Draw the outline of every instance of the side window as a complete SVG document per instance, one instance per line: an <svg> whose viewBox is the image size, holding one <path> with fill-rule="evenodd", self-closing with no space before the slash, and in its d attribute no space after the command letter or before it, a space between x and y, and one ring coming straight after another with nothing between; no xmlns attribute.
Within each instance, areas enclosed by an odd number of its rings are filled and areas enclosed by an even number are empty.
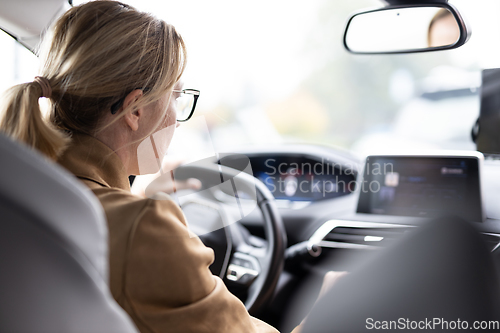
<svg viewBox="0 0 500 333"><path fill-rule="evenodd" d="M19 83L32 81L34 77L38 74L39 60L33 53L17 42L9 35L0 29L0 93L3 93L7 89L12 86Z"/></svg>

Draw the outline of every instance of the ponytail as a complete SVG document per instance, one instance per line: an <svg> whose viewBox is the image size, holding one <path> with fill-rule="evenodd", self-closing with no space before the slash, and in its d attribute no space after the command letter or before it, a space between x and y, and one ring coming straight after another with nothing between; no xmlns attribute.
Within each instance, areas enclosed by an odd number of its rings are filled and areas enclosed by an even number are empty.
<svg viewBox="0 0 500 333"><path fill-rule="evenodd" d="M38 99L46 94L46 88L37 76L34 82L20 84L12 87L5 92L0 102L0 131L15 140L23 142L29 146L37 149L50 158L54 160L61 154L69 142L69 137L51 123L43 118ZM47 81L44 81L48 83L48 79L40 78Z"/></svg>

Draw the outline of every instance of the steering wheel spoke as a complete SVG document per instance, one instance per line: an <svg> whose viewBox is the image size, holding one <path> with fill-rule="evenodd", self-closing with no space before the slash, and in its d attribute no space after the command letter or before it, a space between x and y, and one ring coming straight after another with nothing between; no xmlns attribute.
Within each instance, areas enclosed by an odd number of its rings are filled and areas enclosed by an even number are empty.
<svg viewBox="0 0 500 333"><path fill-rule="evenodd" d="M244 286L249 287L260 274L261 270L261 266L258 259L250 255L236 251L233 255L227 270L226 278L234 283Z"/></svg>

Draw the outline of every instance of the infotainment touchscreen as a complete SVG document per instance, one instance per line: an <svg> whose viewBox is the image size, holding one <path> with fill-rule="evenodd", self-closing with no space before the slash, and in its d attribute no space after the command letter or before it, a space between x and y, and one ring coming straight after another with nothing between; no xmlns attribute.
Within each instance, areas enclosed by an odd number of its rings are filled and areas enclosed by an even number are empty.
<svg viewBox="0 0 500 333"><path fill-rule="evenodd" d="M481 160L479 156L451 156L447 157L439 156L369 156L366 161L363 180L359 187L360 193L357 211L361 213L403 216L432 217L452 214L457 215L469 221L483 222L483 214L479 176Z"/></svg>

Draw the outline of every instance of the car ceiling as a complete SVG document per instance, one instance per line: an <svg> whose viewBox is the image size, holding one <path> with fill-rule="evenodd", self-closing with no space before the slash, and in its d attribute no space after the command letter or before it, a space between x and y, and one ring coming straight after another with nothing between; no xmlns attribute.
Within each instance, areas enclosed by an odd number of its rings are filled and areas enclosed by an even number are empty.
<svg viewBox="0 0 500 333"><path fill-rule="evenodd" d="M2 0L0 3L0 28L18 40L22 44L29 49L35 51L44 33L51 23L64 12L70 8L72 0ZM382 3L392 5L429 2L442 3L448 2L448 0L381 0Z"/></svg>
<svg viewBox="0 0 500 333"><path fill-rule="evenodd" d="M8 1L0 1L0 27L6 32L14 37L22 44L32 51L36 49L44 33L53 20L70 8L70 2L67 0L17 0Z"/></svg>

